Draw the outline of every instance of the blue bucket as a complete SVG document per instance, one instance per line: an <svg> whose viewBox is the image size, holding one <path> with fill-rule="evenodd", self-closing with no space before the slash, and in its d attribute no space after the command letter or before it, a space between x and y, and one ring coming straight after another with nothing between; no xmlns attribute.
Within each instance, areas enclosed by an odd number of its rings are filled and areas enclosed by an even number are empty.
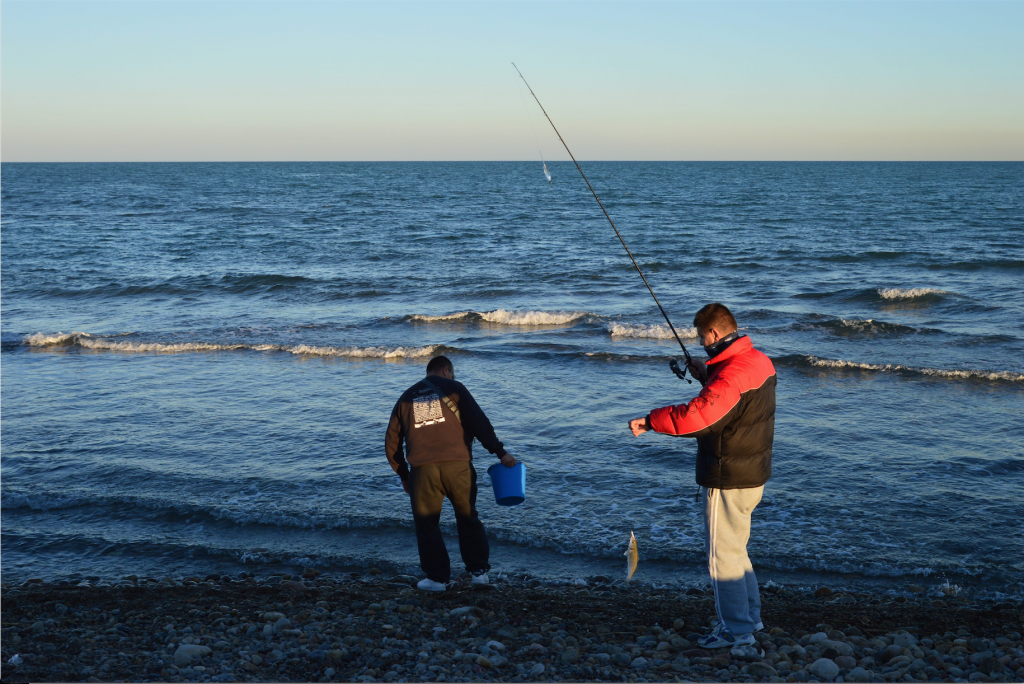
<svg viewBox="0 0 1024 684"><path fill-rule="evenodd" d="M520 461L513 468L508 468L500 463L496 463L489 467L487 472L490 476L497 504L503 506L511 506L520 504L525 501L526 475L526 465Z"/></svg>

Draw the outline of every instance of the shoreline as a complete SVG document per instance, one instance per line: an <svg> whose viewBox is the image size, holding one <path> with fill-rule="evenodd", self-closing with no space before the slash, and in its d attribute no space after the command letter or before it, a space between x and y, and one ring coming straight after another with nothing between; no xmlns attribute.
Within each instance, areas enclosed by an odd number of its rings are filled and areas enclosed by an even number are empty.
<svg viewBox="0 0 1024 684"><path fill-rule="evenodd" d="M316 572L255 578L249 574L154 580L129 576L114 586L55 584L37 581L0 586L3 609L2 676L4 681L774 681L1024 681L1024 602L947 596L893 596L818 587L815 591L771 583L762 586L764 631L757 633L759 649L705 651L696 647L696 636L709 633L708 619L714 615L713 597L700 587L670 588L591 577L569 585L528 578L497 578L484 590L460 580L441 595L418 591L411 575L392 576L373 570L325 578Z"/></svg>

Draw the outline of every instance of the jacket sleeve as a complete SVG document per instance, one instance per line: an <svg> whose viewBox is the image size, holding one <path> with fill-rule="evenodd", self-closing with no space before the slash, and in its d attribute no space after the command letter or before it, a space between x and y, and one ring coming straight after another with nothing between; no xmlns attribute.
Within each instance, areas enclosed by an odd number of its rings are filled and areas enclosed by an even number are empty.
<svg viewBox="0 0 1024 684"><path fill-rule="evenodd" d="M386 455L392 468L404 482L407 478L409 473L408 463L405 458L404 445L405 431L400 418L401 398L396 404L391 415L385 439L385 445Z"/></svg>
<svg viewBox="0 0 1024 684"><path fill-rule="evenodd" d="M483 411L467 389L460 382L459 387L460 400L459 408L463 425L466 430L481 443L483 447L500 458L506 453L502 443L497 439L494 429Z"/></svg>
<svg viewBox="0 0 1024 684"><path fill-rule="evenodd" d="M649 416L651 426L654 431L668 434L695 438L719 432L724 428L728 421L723 420L740 401L741 395L737 387L726 379L716 377L709 382L694 399L686 403L674 406L669 406L653 410Z"/></svg>

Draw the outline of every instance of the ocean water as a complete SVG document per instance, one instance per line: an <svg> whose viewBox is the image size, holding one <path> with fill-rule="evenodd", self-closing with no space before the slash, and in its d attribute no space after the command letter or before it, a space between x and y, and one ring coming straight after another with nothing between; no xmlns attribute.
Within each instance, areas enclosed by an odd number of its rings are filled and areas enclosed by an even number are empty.
<svg viewBox="0 0 1024 684"><path fill-rule="evenodd" d="M698 388L675 379L666 365L679 349L599 209L569 163L552 163L553 187L534 163L18 164L2 165L2 384L2 571L5 579L275 571L292 567L416 569L415 546L407 500L384 458L383 437L391 406L438 352L448 355L508 446L529 465L527 503L499 508L487 490L491 455L477 447L481 514L490 534L494 568L557 579L624 571L623 552L633 530L642 555L636 579L663 583L699 581L705 570L691 440L628 433L627 421L653 408L688 400ZM894 588L952 582L986 592L1021 594L1024 565L1024 163L586 163L584 167L687 344L703 358L691 326L694 311L708 301L723 301L779 371L774 473L754 518L749 550L762 580L871 582Z"/></svg>

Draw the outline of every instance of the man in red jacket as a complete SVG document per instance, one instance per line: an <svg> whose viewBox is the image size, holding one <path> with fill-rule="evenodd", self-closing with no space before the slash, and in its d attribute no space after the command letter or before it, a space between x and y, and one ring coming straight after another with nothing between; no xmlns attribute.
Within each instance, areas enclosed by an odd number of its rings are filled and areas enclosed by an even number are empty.
<svg viewBox="0 0 1024 684"><path fill-rule="evenodd" d="M688 367L704 389L688 403L656 409L646 416L629 421L634 437L648 431L697 438L696 481L700 485L705 525L705 546L718 616L712 633L698 641L702 647L715 648L755 643L753 632L762 629L757 580L746 551L752 512L761 499L765 483L771 475L771 458L774 428L776 372L769 358L754 348L749 337L738 335L736 320L726 306L716 303L704 306L694 317L694 325L709 359L706 364L694 361Z"/></svg>

